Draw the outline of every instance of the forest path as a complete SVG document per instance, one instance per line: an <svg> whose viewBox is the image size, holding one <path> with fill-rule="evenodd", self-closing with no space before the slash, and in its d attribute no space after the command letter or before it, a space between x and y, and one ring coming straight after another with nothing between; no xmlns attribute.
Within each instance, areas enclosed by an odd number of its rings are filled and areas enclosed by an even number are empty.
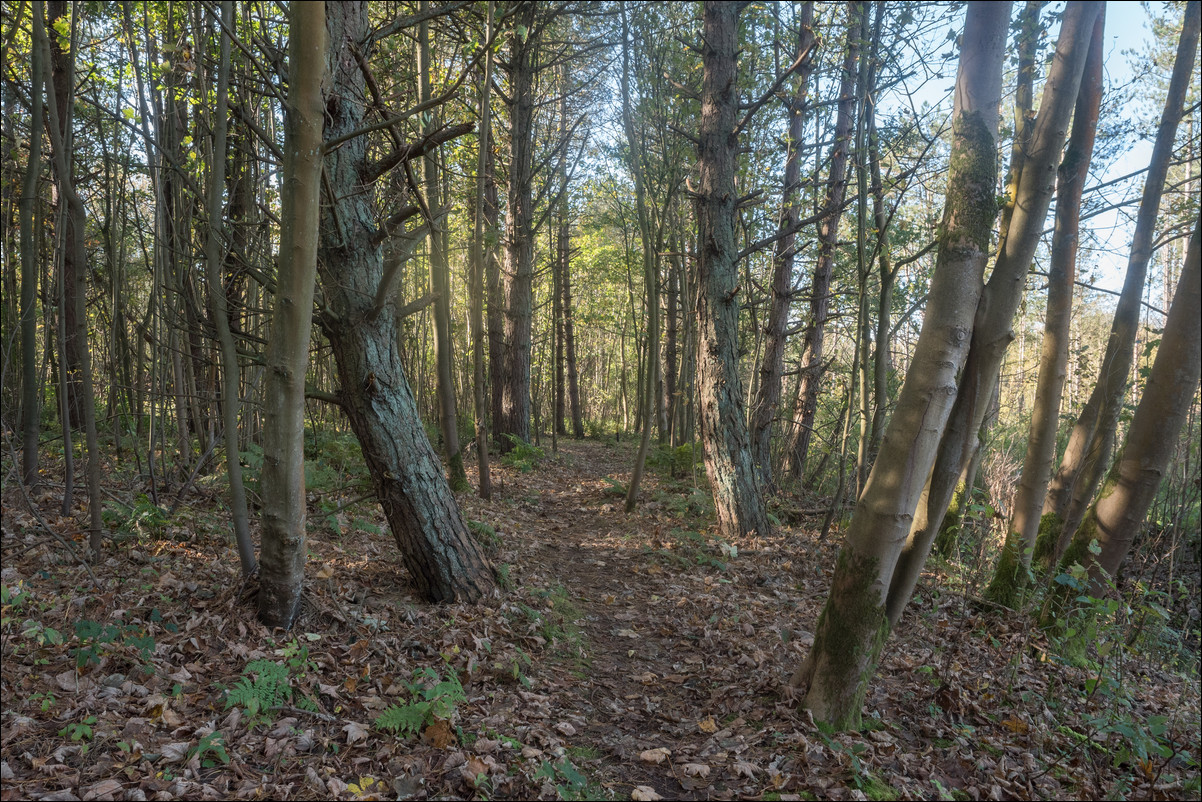
<svg viewBox="0 0 1202 802"><path fill-rule="evenodd" d="M711 530L708 495L694 486L691 472L679 480L652 469L645 476L640 506L628 516L624 511L624 492L633 464L635 444L561 440L559 450L529 474L503 470L496 497L484 508L469 502L468 514L490 519L520 565L520 585L546 601L539 611L552 628L566 631L530 674L539 680L534 689L562 719L549 724L561 736L568 757L622 799L643 785L665 798L719 798L744 794L769 771L771 741L788 742L789 722L798 723L796 711L780 702L779 686L803 654L793 630L817 612L796 610L795 592L780 593L799 584L784 542L797 535L778 535L738 544L723 544ZM784 779L780 765L770 770Z"/></svg>

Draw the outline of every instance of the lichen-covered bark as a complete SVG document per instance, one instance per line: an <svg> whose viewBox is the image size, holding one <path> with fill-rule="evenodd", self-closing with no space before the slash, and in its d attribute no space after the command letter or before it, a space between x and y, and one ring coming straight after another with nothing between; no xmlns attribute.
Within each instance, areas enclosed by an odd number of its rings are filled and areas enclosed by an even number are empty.
<svg viewBox="0 0 1202 802"><path fill-rule="evenodd" d="M929 490L914 519L890 592L890 617L895 623L911 596L958 479L978 448L978 436L996 386L1002 360L1013 337L1012 324L1042 231L1055 185L1056 170L1078 93L1094 25L1104 3L1093 1L1070 4L1065 11L1059 38L1019 177L1017 195L1001 249L977 306L970 347L948 424L929 481Z"/></svg>
<svg viewBox="0 0 1202 802"><path fill-rule="evenodd" d="M947 197L936 264L921 334L895 413L886 430L881 449L853 515L810 655L793 677L792 686L802 692L802 704L822 720L843 726L856 720L867 683L875 672L882 640L888 632L885 604L894 568L929 471L955 395L957 375L966 357L996 210L995 194L998 109L1001 93L1001 72L1010 3L970 4L967 13L953 115L952 148Z"/></svg>
<svg viewBox="0 0 1202 802"><path fill-rule="evenodd" d="M708 2L703 6L703 69L698 156L699 181L697 203L698 233L698 272L697 315L699 335L697 383L705 448L705 466L712 488L719 529L723 537L732 538L770 531L751 454L738 360L738 296L735 168L738 140L734 129L738 110L737 61L738 18L741 3Z"/></svg>
<svg viewBox="0 0 1202 802"><path fill-rule="evenodd" d="M322 218L319 253L319 273L328 315L321 320L336 360L344 408L359 442L376 492L416 589L431 602L477 601L496 589L491 569L471 537L442 472L441 465L424 432L396 345L398 321L393 304L386 305L375 316L368 314L384 271L380 248L372 244L375 232L372 185L363 185L361 177L367 174L367 137L357 137L329 152L325 163L336 200L335 208ZM339 3L328 6L332 87L326 103L327 139L334 139L363 126L364 80L350 46L362 42L368 32L366 3Z"/></svg>

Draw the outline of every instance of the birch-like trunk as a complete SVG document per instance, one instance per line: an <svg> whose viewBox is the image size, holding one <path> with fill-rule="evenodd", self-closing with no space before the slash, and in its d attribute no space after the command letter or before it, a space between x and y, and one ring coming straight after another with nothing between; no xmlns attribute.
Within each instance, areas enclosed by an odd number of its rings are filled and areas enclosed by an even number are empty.
<svg viewBox="0 0 1202 802"><path fill-rule="evenodd" d="M973 4L968 7L956 86L947 197L936 264L918 345L880 451L858 503L835 569L831 591L817 625L813 647L791 680L791 686L817 719L842 730L857 726L867 685L876 670L881 649L891 627L884 607L894 569L955 397L957 375L966 358L997 208L995 198L998 110L1010 2Z"/></svg>

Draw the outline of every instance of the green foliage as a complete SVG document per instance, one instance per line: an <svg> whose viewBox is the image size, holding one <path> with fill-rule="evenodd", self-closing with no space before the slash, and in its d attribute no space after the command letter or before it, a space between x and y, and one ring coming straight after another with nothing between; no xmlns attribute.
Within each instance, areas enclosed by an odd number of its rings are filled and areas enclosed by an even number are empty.
<svg viewBox="0 0 1202 802"><path fill-rule="evenodd" d="M319 671L319 666L310 658L308 646L295 639L274 652L283 658L283 662L261 659L254 660L244 667L241 678L227 692L225 710L238 705L246 710L252 726L259 723L272 721L273 710L287 703L294 703L299 708L314 711L318 709L315 701L299 684L311 678ZM319 635L305 635L310 640L318 639Z"/></svg>
<svg viewBox="0 0 1202 802"><path fill-rule="evenodd" d="M450 670L444 679L434 668L424 667L414 671L412 681L407 684L410 699L404 704L394 704L385 709L374 723L377 728L402 738L407 738L418 734L435 719L450 720L458 704L466 701L466 696L457 676Z"/></svg>
<svg viewBox="0 0 1202 802"><path fill-rule="evenodd" d="M189 760L193 757L199 758L203 768L214 768L217 760L224 765L229 765L230 759L225 747L224 737L220 731L215 731L202 737L196 746L189 751Z"/></svg>
<svg viewBox="0 0 1202 802"><path fill-rule="evenodd" d="M132 506L113 500L106 501L102 513L102 517L107 527L112 530L114 539L119 542L126 539L140 540L145 539L158 539L164 536L169 519L164 511L150 500L146 494L139 494Z"/></svg>
<svg viewBox="0 0 1202 802"><path fill-rule="evenodd" d="M627 488L624 484L609 476L605 476L601 478L608 485L603 490L604 494L609 496L622 497L626 496L628 492Z"/></svg>
<svg viewBox="0 0 1202 802"><path fill-rule="evenodd" d="M545 456L544 450L525 441L518 436L507 433L501 434L510 442L511 448L501 456L501 462L524 473L532 471Z"/></svg>
<svg viewBox="0 0 1202 802"><path fill-rule="evenodd" d="M680 477L692 472L694 467L701 459L703 451L700 442L683 444L674 448L666 446L659 446L647 457L647 465L659 471L668 473L673 477Z"/></svg>
<svg viewBox="0 0 1202 802"><path fill-rule="evenodd" d="M103 624L85 618L75 622L74 631L79 644L71 650L78 668L98 664L103 656L110 650L123 646L131 647L137 650L139 657L143 662L148 661L153 654L156 645L154 637L135 624Z"/></svg>
<svg viewBox="0 0 1202 802"><path fill-rule="evenodd" d="M467 523L470 531L474 538L481 547L487 556L492 557L496 555L503 544L503 540L492 525L481 521L468 520Z"/></svg>
<svg viewBox="0 0 1202 802"><path fill-rule="evenodd" d="M589 800L610 798L604 789L584 776L568 758L564 757L555 762L544 760L534 775L534 779L546 780L554 789L560 800Z"/></svg>
<svg viewBox="0 0 1202 802"><path fill-rule="evenodd" d="M97 717L93 715L89 715L80 721L68 724L58 732L59 736L68 738L72 741L77 742L83 742L81 752L86 753L88 746L87 742L91 740L94 734L93 728L97 721Z"/></svg>

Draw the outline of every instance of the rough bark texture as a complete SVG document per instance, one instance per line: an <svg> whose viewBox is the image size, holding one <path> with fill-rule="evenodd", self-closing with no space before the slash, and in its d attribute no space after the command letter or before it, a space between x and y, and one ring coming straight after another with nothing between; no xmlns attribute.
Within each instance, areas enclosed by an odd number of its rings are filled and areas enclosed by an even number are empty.
<svg viewBox="0 0 1202 802"><path fill-rule="evenodd" d="M525 27L526 35L512 37L508 67L510 83L510 147L509 186L505 229L503 355L503 368L492 391L499 396L499 416L494 422L494 430L499 434L530 441L530 383L533 300L533 131L534 97L533 84L536 67L537 36L533 32L537 3L529 2L518 6L514 24ZM504 441L499 444L502 450L508 450L512 444Z"/></svg>
<svg viewBox="0 0 1202 802"><path fill-rule="evenodd" d="M1044 225L1055 184L1056 171L1089 50L1090 36L1102 2L1071 2L1066 9L1055 54L1025 154L1010 224L990 278L977 307L971 346L958 386L956 398L924 496L915 516L890 590L889 615L895 624L909 600L965 465L970 462L979 445L979 432L989 406L1006 348L1013 339L1012 324Z"/></svg>
<svg viewBox="0 0 1202 802"><path fill-rule="evenodd" d="M846 42L835 127L823 210L825 215L818 223L818 253L811 284L810 313L804 334L796 420L788 449L791 471L794 477L800 479L804 468L812 435L822 372L826 324L829 319L832 277L838 240L838 231L847 184L847 168L856 98L857 64L861 47L862 20L866 12L866 3L849 1Z"/></svg>
<svg viewBox="0 0 1202 802"><path fill-rule="evenodd" d="M360 444L377 495L417 590L428 600L474 602L495 591L491 569L467 529L435 454L425 435L397 347L398 316L392 304L369 316L384 271L381 250L372 244L375 233L373 187L361 182L369 172L366 137L357 137L329 152L325 164L336 200L330 213L322 216L318 267L329 314L322 322L337 364L344 408ZM327 15L332 87L325 106L327 140L332 140L362 127L365 108L364 80L351 49L364 41L369 31L366 2L330 4Z"/></svg>
<svg viewBox="0 0 1202 802"><path fill-rule="evenodd" d="M1099 380L1074 426L1058 471L1050 486L1043 510L1044 516L1051 524L1058 517L1062 523L1061 544L1076 530L1108 461L1123 395L1130 371L1144 285L1155 236L1155 226L1174 142L1192 72L1202 21L1202 2L1192 0L1187 5L1172 75L1146 178L1133 236L1127 271L1099 372Z"/></svg>
<svg viewBox="0 0 1202 802"><path fill-rule="evenodd" d="M1037 390L1029 432L1027 452L1015 501L1004 553L989 592L994 601L1009 605L1016 601L1014 591L1020 588L1030 564L1030 549L1034 548L1039 527L1041 510L1056 453L1056 442L1061 398L1067 368L1082 193L1092 156L1102 93L1103 69L1103 35L1105 14L1104 9L1095 22L1089 53L1075 111L1069 142L1058 171L1056 217L1048 276L1048 297ZM1001 563L1015 558L1019 570L1004 571Z"/></svg>
<svg viewBox="0 0 1202 802"><path fill-rule="evenodd" d="M739 102L736 87L738 19L743 3L711 2L704 3L703 26L701 114L698 153L699 187L697 202L698 234L698 270L697 317L699 330L698 387L707 474L712 488L719 530L723 537L730 538L770 530L750 449L738 363L738 313L739 307L735 221L737 194L734 178L738 143L735 126Z"/></svg>
<svg viewBox="0 0 1202 802"><path fill-rule="evenodd" d="M259 616L269 626L290 628L297 614L303 586L303 573L307 555L304 456L304 387L307 370L317 256L317 234L320 215L320 188L323 111L322 85L326 64L325 3L295 3L289 9L289 89L285 115L285 139L279 263L263 394L272 402L264 406Z"/></svg>
<svg viewBox="0 0 1202 802"><path fill-rule="evenodd" d="M801 149L803 142L806 104L815 38L813 27L814 2L806 2L802 7L798 25L797 55L808 54L799 70L795 98L788 104L789 122L786 143L786 159L778 234L782 235L775 245L773 257L772 297L764 335L764 349L759 369L760 379L752 405L750 426L753 454L764 489L773 485L771 466L771 441L772 427L780 405L786 335L794 290L793 271L795 252L795 229L800 218L799 188L801 177Z"/></svg>
<svg viewBox="0 0 1202 802"><path fill-rule="evenodd" d="M879 455L855 509L810 653L790 681L816 719L841 729L857 727L867 683L876 671L880 647L890 629L884 606L893 571L955 396L957 375L966 358L995 216L996 146L1002 64L1010 3L970 4L967 13L956 89L947 198L936 265L919 342Z"/></svg>

